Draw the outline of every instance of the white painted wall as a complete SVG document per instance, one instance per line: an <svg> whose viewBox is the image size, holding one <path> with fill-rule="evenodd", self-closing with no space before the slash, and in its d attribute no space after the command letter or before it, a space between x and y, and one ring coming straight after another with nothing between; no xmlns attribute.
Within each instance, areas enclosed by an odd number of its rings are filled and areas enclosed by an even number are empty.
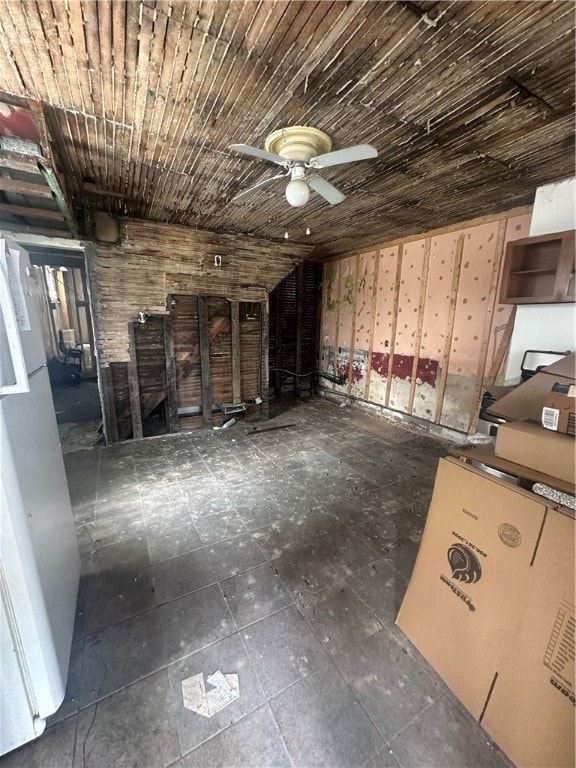
<svg viewBox="0 0 576 768"><path fill-rule="evenodd" d="M576 347L576 308L574 304L518 305L505 376L506 381L520 377L520 366L525 349L537 349L567 351L574 351ZM576 229L576 178L574 178L537 188L530 228L530 236L535 236Z"/></svg>

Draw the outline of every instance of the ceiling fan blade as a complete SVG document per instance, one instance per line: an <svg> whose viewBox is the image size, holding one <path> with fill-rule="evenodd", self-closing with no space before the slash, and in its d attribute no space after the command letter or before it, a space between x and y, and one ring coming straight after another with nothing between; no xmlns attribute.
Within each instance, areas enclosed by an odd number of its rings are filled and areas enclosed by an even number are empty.
<svg viewBox="0 0 576 768"><path fill-rule="evenodd" d="M372 146L368 144L361 144L321 155L311 159L310 164L314 167L326 167L374 158L378 156L378 151Z"/></svg>
<svg viewBox="0 0 576 768"><path fill-rule="evenodd" d="M324 179L318 176L307 177L307 182L309 186L328 201L332 205L338 204L345 199L345 195L330 183Z"/></svg>
<svg viewBox="0 0 576 768"><path fill-rule="evenodd" d="M259 182L255 185L239 193L231 199L233 203L240 202L260 189L275 181L279 179L285 178L290 174L283 173L263 180Z"/></svg>
<svg viewBox="0 0 576 768"><path fill-rule="evenodd" d="M286 166L286 160L280 156L252 146L244 144L234 144L228 146L228 149L245 155L272 162L276 164Z"/></svg>

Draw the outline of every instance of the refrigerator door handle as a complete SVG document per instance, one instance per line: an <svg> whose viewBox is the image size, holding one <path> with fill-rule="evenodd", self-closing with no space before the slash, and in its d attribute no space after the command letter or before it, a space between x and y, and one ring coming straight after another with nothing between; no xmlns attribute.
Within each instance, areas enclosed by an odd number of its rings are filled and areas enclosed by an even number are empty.
<svg viewBox="0 0 576 768"><path fill-rule="evenodd" d="M29 383L16 315L12 301L4 259L0 260L0 306L4 321L8 348L16 382L12 384L0 384L0 395L20 393L26 393L30 391ZM4 255L4 247L1 247L0 255ZM0 241L1 246L5 246L5 241Z"/></svg>

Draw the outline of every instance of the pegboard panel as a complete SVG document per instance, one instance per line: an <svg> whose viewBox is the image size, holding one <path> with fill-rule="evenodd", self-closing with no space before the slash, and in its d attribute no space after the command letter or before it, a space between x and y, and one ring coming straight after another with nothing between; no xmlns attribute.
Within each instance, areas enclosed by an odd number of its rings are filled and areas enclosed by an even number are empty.
<svg viewBox="0 0 576 768"><path fill-rule="evenodd" d="M441 420L444 426L467 432L470 412L474 406L474 397L479 359L494 267L498 237L498 222L464 230L464 243L461 262L451 347Z"/></svg>
<svg viewBox="0 0 576 768"><path fill-rule="evenodd" d="M405 244L403 248L402 265L398 298L396 333L394 342L392 362L392 379L389 398L389 406L396 410L408 412L408 407L414 359L416 353L415 344L418 322L425 247L425 239Z"/></svg>
<svg viewBox="0 0 576 768"><path fill-rule="evenodd" d="M396 289L399 247L394 246L379 250L379 266L374 320L373 349L370 364L370 382L368 399L373 402L385 405L387 386L389 357L395 324L396 308Z"/></svg>
<svg viewBox="0 0 576 768"><path fill-rule="evenodd" d="M452 232L431 238L428 271L419 355L418 368L412 414L418 417L430 421L434 421L438 395L438 381L449 319L451 284L459 232Z"/></svg>

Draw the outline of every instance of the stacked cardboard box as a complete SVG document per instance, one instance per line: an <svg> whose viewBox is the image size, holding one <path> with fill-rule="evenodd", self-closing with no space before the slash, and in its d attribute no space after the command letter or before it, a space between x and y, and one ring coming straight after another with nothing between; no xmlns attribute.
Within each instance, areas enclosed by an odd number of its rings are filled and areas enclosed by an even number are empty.
<svg viewBox="0 0 576 768"><path fill-rule="evenodd" d="M441 459L420 552L396 623L490 735L518 766L573 766L575 729L574 650L574 513L536 494L474 468L462 458ZM519 421L499 427L500 457L484 452L493 466L504 466L522 478L543 480L561 490L574 492L574 438ZM559 371L540 373L495 404L504 418L538 418L551 388L551 379L573 378L574 355Z"/></svg>

